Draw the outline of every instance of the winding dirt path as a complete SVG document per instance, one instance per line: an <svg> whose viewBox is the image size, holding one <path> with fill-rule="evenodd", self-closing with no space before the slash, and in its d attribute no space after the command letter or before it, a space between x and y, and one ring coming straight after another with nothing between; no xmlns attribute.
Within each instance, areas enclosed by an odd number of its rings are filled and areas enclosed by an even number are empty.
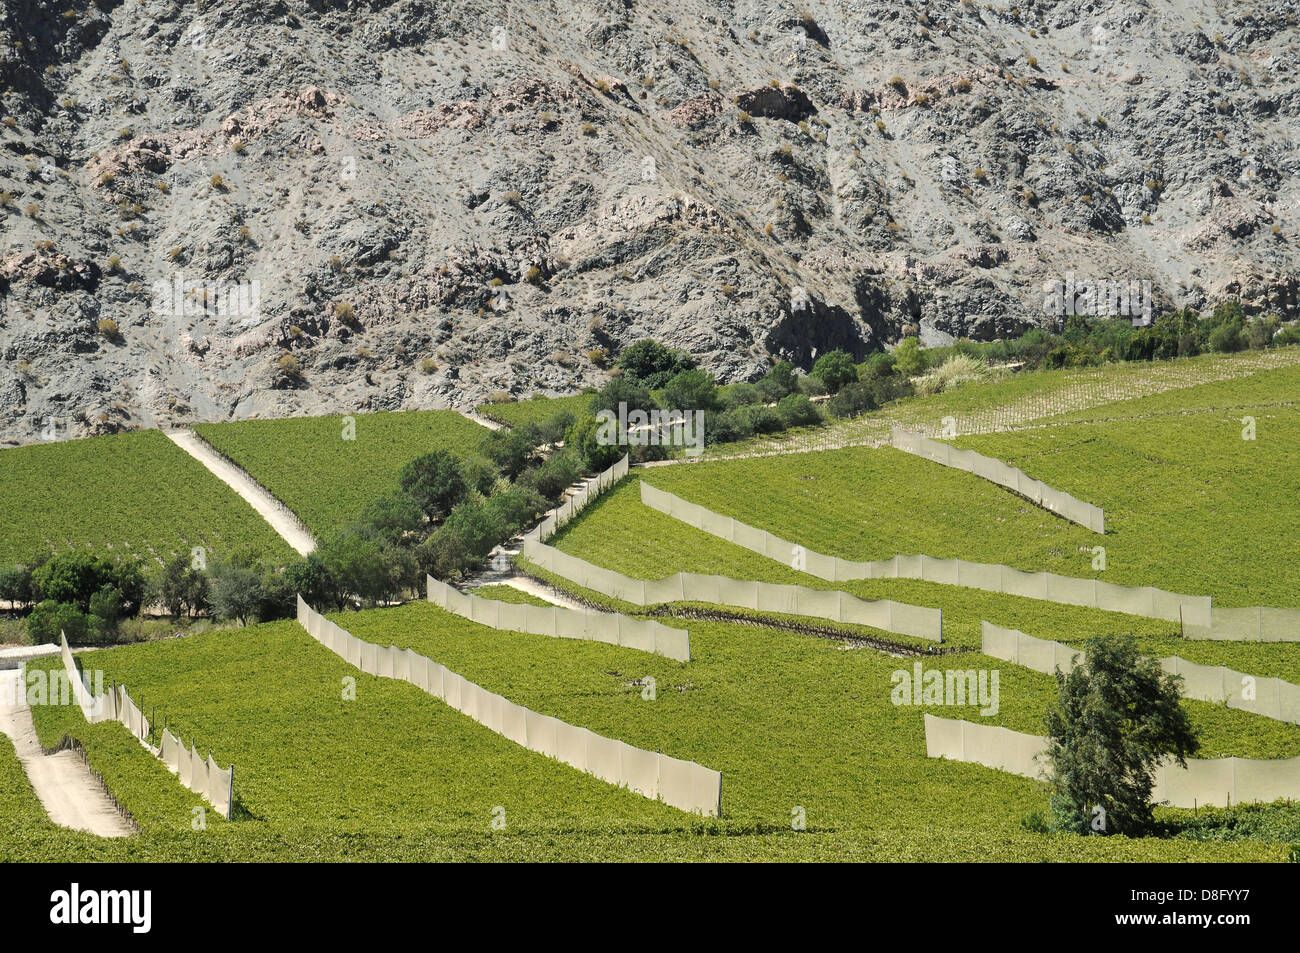
<svg viewBox="0 0 1300 953"><path fill-rule="evenodd" d="M70 749L46 756L37 738L31 712L22 689L20 670L0 671L0 731L10 738L32 786L52 822L58 825L107 837L130 836L133 832L129 824L118 812L85 763Z"/></svg>
<svg viewBox="0 0 1300 953"><path fill-rule="evenodd" d="M315 549L315 541L310 532L285 505L272 495L246 472L228 461L191 430L167 432L169 438L235 491L298 553L305 556Z"/></svg>

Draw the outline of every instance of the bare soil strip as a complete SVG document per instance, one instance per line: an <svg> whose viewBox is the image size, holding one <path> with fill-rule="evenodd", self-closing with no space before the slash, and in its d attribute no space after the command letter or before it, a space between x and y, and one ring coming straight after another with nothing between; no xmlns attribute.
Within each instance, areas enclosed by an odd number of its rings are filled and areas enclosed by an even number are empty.
<svg viewBox="0 0 1300 953"><path fill-rule="evenodd" d="M275 531L298 553L305 556L315 549L315 541L310 532L284 504L272 495L245 471L229 461L191 430L169 432L167 436L230 487L270 524Z"/></svg>
<svg viewBox="0 0 1300 953"><path fill-rule="evenodd" d="M11 739L32 786L52 822L58 825L107 837L129 836L134 832L126 819L121 816L108 794L94 777L85 762L71 749L47 755L39 744L18 669L0 672L0 730Z"/></svg>

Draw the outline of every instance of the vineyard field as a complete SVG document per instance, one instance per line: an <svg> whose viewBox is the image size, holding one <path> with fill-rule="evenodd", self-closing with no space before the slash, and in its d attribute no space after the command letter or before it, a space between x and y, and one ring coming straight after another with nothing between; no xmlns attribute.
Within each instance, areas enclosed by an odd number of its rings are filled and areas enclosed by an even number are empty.
<svg viewBox="0 0 1300 953"><path fill-rule="evenodd" d="M479 414L512 427L525 426L530 423L544 424L560 413L568 412L578 416L587 410L591 401L591 394L579 394L563 397L539 397L518 401L480 405L476 409Z"/></svg>
<svg viewBox="0 0 1300 953"><path fill-rule="evenodd" d="M1042 803L1042 787L1023 778L925 757L920 711L890 701L891 673L908 662L870 651L843 651L833 642L752 626L691 621L693 661L685 665L604 645L490 631L422 603L332 617L367 641L415 646L470 679L523 705L647 748L659 748L719 769L724 775L724 818L696 819L597 781L503 740L409 686L364 676L313 643L291 622L99 653L94 662L160 711L185 738L197 727L200 748L236 764L236 818L190 831L190 796L115 723L87 728L76 709L44 709L36 715L44 742L68 732L84 739L91 758L143 826L130 844L61 837L40 845L43 860L88 850L88 857L228 859L811 859L1277 860L1284 844L1042 837L1022 829L1019 818ZM1051 692L1051 678L1002 664L1001 711L994 721L1032 731ZM1241 727L1208 706L1196 714L1226 737ZM356 700L340 700L343 676L357 678ZM492 811L499 806L508 820L505 830L491 831ZM791 830L794 808L805 811L807 831ZM654 701L642 697L645 676L657 680ZM979 655L966 655L962 666L991 665ZM1248 750L1284 747L1275 740Z"/></svg>
<svg viewBox="0 0 1300 953"><path fill-rule="evenodd" d="M127 553L153 561L203 545L211 559L243 549L287 560L293 551L245 501L159 431L143 431L1 450L0 454L0 564L20 561L42 551L93 550L98 553Z"/></svg>
<svg viewBox="0 0 1300 953"><path fill-rule="evenodd" d="M488 429L451 410L362 413L352 417L352 429L344 416L273 419L199 425L194 428L209 443L241 467L296 514L317 535L345 526L356 518L367 503L397 487L397 474L408 461L438 448L469 458L475 456Z"/></svg>
<svg viewBox="0 0 1300 953"><path fill-rule="evenodd" d="M1105 510L1108 533L1103 537L1074 525L985 480L887 448L858 448L655 468L643 471L643 480L683 498L826 554L861 560L918 552L1132 585L1153 585L1170 591L1213 596L1217 605L1292 605L1300 588L1300 561L1259 558L1300 537L1300 509L1289 503L1300 486L1300 417L1288 406L1249 405L1090 424L1051 424L1020 431L959 438L953 444L997 458ZM1243 417L1256 419L1256 439L1242 440ZM1105 570L1093 570L1096 546L1105 547ZM1285 375L1273 385L1284 392Z"/></svg>

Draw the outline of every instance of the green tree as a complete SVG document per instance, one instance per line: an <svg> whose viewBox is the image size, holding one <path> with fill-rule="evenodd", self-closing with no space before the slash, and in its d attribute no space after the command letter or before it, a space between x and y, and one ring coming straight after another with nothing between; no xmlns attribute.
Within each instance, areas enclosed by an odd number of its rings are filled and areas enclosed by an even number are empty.
<svg viewBox="0 0 1300 953"><path fill-rule="evenodd" d="M914 377L924 372L927 362L918 338L913 336L904 338L893 352L895 369L898 373L907 377Z"/></svg>
<svg viewBox="0 0 1300 953"><path fill-rule="evenodd" d="M173 617L184 615L191 616L207 608L208 583L205 572L192 566L190 558L183 555L177 555L168 560L153 578L151 584L151 592L155 601L164 606Z"/></svg>
<svg viewBox="0 0 1300 953"><path fill-rule="evenodd" d="M318 552L313 552L285 567L284 575L287 586L302 597L310 605L316 608L328 605L340 608L342 604L337 583L330 575Z"/></svg>
<svg viewBox="0 0 1300 953"><path fill-rule="evenodd" d="M788 361L780 361L773 366L761 380L758 386L758 390L764 400L770 402L778 401L783 397L796 391L798 386L793 364Z"/></svg>
<svg viewBox="0 0 1300 953"><path fill-rule="evenodd" d="M624 377L614 377L600 391L592 396L589 411L593 416L605 410L619 414L620 403L626 405L626 410L630 411L635 409L648 410L654 407L649 388L637 380Z"/></svg>
<svg viewBox="0 0 1300 953"><path fill-rule="evenodd" d="M1242 318L1234 315L1226 319L1211 332L1208 339L1208 346L1211 351L1222 353L1234 353L1245 349L1248 345L1248 339L1245 334Z"/></svg>
<svg viewBox="0 0 1300 953"><path fill-rule="evenodd" d="M47 599L36 606L28 616L26 626L28 637L32 644L57 644L62 631L70 644L83 644L87 642L90 629L90 621L75 603L59 603Z"/></svg>
<svg viewBox="0 0 1300 953"><path fill-rule="evenodd" d="M0 569L0 600L7 601L17 610L33 603L33 595L32 568L26 565L20 564Z"/></svg>
<svg viewBox="0 0 1300 953"><path fill-rule="evenodd" d="M407 463L399 473L399 484L402 490L413 499L423 513L433 521L442 517L464 498L468 488L460 460L453 454L445 450L434 450Z"/></svg>
<svg viewBox="0 0 1300 953"><path fill-rule="evenodd" d="M626 448L613 443L603 443L599 440L602 429L600 423L591 415L584 415L577 420L565 434L565 447L574 449L580 454L587 471L604 471L618 461L626 452Z"/></svg>
<svg viewBox="0 0 1300 953"><path fill-rule="evenodd" d="M446 527L440 527L418 547L416 554L421 571L443 581L461 574L474 564L476 560L466 547L464 541L458 533L446 531Z"/></svg>
<svg viewBox="0 0 1300 953"><path fill-rule="evenodd" d="M633 344L623 351L616 362L616 366L622 369L624 378L638 382L648 390L661 388L675 375L681 371L694 368L697 362L684 351L670 349L652 339L643 339Z"/></svg>
<svg viewBox="0 0 1300 953"><path fill-rule="evenodd" d="M215 617L222 620L236 620L245 625L255 618L257 609L264 597L260 574L255 569L240 565L230 559L216 563L209 569L210 597L212 611Z"/></svg>
<svg viewBox="0 0 1300 953"><path fill-rule="evenodd" d="M842 388L838 393L827 402L827 411L832 416L840 418L852 417L875 409L879 406L875 393L883 379L877 378L870 381L851 383Z"/></svg>
<svg viewBox="0 0 1300 953"><path fill-rule="evenodd" d="M715 380L712 374L700 369L691 369L679 372L664 385L659 403L661 408L667 410L699 410L712 411L718 406Z"/></svg>
<svg viewBox="0 0 1300 953"><path fill-rule="evenodd" d="M799 394L788 394L778 401L776 408L787 428L811 424L819 422L821 418L817 409L806 395Z"/></svg>
<svg viewBox="0 0 1300 953"><path fill-rule="evenodd" d="M860 368L859 379L885 378L894 374L896 359L896 354L886 351L872 353Z"/></svg>
<svg viewBox="0 0 1300 953"><path fill-rule="evenodd" d="M85 612L88 608L90 596L106 582L110 581L110 567L106 560L98 558L87 552L59 553L33 573L33 584L43 600L51 600L57 603L75 603Z"/></svg>
<svg viewBox="0 0 1300 953"><path fill-rule="evenodd" d="M1139 835L1151 824L1151 795L1154 769L1169 754L1181 765L1198 749L1197 734L1179 700L1181 677L1165 673L1156 660L1139 655L1133 635L1094 637L1086 643L1086 661L1068 674L1057 673L1058 699L1047 715L1049 780L1052 786L1052 827L1058 830Z"/></svg>
<svg viewBox="0 0 1300 953"><path fill-rule="evenodd" d="M541 441L539 428L533 424L524 426L498 430L489 434L484 440L482 446L482 453L507 479L514 480L527 468L536 455L535 451Z"/></svg>
<svg viewBox="0 0 1300 953"><path fill-rule="evenodd" d="M445 532L459 535L468 553L475 559L484 559L505 535L506 523L500 504L492 506L467 501L456 507L445 522Z"/></svg>
<svg viewBox="0 0 1300 953"><path fill-rule="evenodd" d="M819 378L826 386L829 393L833 394L846 384L858 381L857 369L850 354L842 350L837 349L826 353L817 359L809 375Z"/></svg>
<svg viewBox="0 0 1300 953"><path fill-rule="evenodd" d="M720 405L724 410L732 410L739 407L762 402L765 398L756 385L745 382L739 382L719 388L718 396Z"/></svg>
<svg viewBox="0 0 1300 953"><path fill-rule="evenodd" d="M532 486L545 500L556 500L572 484L579 478L582 468L582 460L578 451L569 447L567 443L565 450L552 456L539 467L524 474L520 479L520 484Z"/></svg>
<svg viewBox="0 0 1300 953"><path fill-rule="evenodd" d="M98 635L100 642L112 642L116 635L118 621L122 613L122 593L114 586L106 585L92 595L89 605L90 609L88 621L90 628Z"/></svg>
<svg viewBox="0 0 1300 953"><path fill-rule="evenodd" d="M392 555L380 539L354 527L325 538L318 550L321 561L338 588L341 603L346 595L355 596L370 604L380 601L392 592ZM460 503L452 512L461 507L470 504Z"/></svg>
<svg viewBox="0 0 1300 953"><path fill-rule="evenodd" d="M59 553L33 572L32 585L40 598L75 604L83 613L89 611L90 598L105 585L115 586L122 594L125 615L137 615L147 589L139 560L128 558L114 560L82 552Z"/></svg>
<svg viewBox="0 0 1300 953"><path fill-rule="evenodd" d="M424 512L411 494L404 492L399 492L386 495L372 501L361 510L360 522L391 542L397 543L409 534L418 534L424 524Z"/></svg>

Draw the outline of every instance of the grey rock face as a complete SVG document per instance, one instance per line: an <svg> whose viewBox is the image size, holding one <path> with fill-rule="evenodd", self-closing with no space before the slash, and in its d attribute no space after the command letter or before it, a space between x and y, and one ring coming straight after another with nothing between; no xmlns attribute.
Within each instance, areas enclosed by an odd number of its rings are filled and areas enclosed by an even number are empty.
<svg viewBox="0 0 1300 953"><path fill-rule="evenodd" d="M1010 8L898 0L801 3L798 13L768 0L688 0L683 4L389 0L342 6L215 0L205 4L0 1L0 441L39 440L53 418L63 436L240 416L472 405L495 391L561 393L602 382L617 350L648 334L689 350L724 380L752 378L780 358L806 367L836 346L861 356L913 332L931 342L1012 334L1043 321L1042 284L1066 274L1152 281L1156 299L1171 307L1238 297L1249 311L1300 317L1295 241L1300 240L1296 15L1289 0L1200 4L1107 0Z"/></svg>

